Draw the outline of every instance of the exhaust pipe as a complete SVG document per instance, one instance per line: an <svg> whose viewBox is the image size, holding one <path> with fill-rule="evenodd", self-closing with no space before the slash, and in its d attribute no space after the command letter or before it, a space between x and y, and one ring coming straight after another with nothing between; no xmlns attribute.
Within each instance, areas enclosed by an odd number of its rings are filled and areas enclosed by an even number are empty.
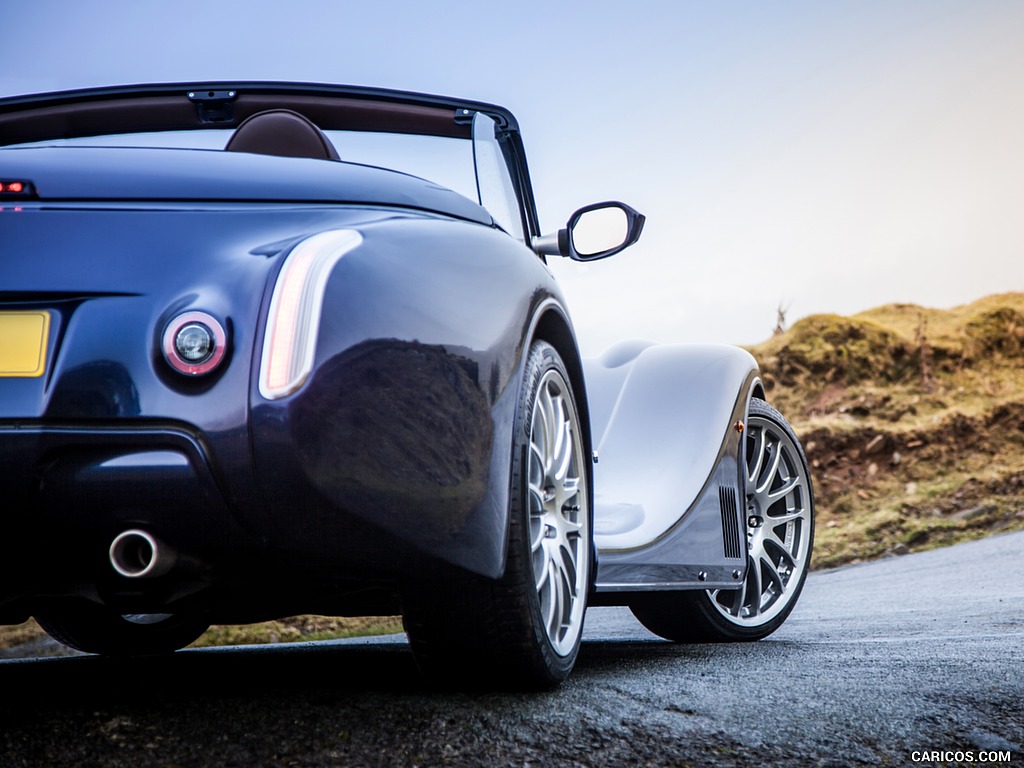
<svg viewBox="0 0 1024 768"><path fill-rule="evenodd" d="M151 578L165 574L173 567L177 559L174 551L155 537L145 531L138 529L133 529L122 532L114 539L109 550L110 563L116 572L127 578Z"/></svg>

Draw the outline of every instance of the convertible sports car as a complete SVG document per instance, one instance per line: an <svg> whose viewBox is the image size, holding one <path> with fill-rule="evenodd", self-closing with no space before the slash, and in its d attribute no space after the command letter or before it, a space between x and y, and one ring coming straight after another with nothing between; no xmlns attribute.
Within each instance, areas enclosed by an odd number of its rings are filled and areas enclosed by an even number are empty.
<svg viewBox="0 0 1024 768"><path fill-rule="evenodd" d="M576 660L587 605L627 605L653 633L681 642L753 640L773 632L793 609L808 571L814 524L811 478L799 442L784 418L767 403L755 360L737 347L621 344L595 360L581 360L564 299L547 266L547 258L605 259L637 241L645 217L617 201L585 206L555 233L541 231L517 121L499 106L412 93L323 85L238 82L105 88L0 99L0 465L5 531L0 544L0 623L19 623L32 616L57 639L84 652L153 654L186 646L212 623L243 623L302 613L348 615L401 613L416 661L432 677L545 688L565 678Z"/></svg>

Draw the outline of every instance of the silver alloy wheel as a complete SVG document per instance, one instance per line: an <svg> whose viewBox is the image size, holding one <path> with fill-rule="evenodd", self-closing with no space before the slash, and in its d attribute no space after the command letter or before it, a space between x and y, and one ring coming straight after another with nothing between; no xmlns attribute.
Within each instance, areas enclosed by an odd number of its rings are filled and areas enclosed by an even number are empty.
<svg viewBox="0 0 1024 768"><path fill-rule="evenodd" d="M561 656L568 656L575 647L582 628L590 562L587 488L578 420L568 384L558 370L548 370L539 382L530 423L529 480L529 522L532 568L546 634L554 650Z"/></svg>
<svg viewBox="0 0 1024 768"><path fill-rule="evenodd" d="M785 430L767 417L750 413L746 430L748 569L742 588L735 590L715 590L708 593L715 608L730 622L743 626L759 626L771 621L795 599L809 563L813 513L809 478L798 446Z"/></svg>

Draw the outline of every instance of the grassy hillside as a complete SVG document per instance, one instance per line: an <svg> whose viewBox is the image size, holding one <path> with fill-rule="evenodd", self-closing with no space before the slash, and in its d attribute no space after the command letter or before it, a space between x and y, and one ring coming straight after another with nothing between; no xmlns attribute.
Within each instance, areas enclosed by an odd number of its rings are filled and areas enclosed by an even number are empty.
<svg viewBox="0 0 1024 768"><path fill-rule="evenodd" d="M902 304L885 306L850 317L819 315L800 320L790 329L751 349L762 365L771 401L788 417L803 440L814 478L818 513L815 568L940 546L1024 525L1024 292L996 295L947 311Z"/></svg>

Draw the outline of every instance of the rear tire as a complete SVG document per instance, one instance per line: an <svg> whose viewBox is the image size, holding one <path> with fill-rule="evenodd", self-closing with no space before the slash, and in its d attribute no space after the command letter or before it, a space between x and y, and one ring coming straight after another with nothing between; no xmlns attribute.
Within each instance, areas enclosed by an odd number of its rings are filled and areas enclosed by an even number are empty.
<svg viewBox="0 0 1024 768"><path fill-rule="evenodd" d="M464 574L441 580L409 582L403 587L403 622L420 669L434 682L479 687L550 688L564 680L574 666L580 643L593 562L588 466L585 460L582 430L568 374L556 350L543 341L533 344L525 368L514 433L512 479L505 574L495 580Z"/></svg>
<svg viewBox="0 0 1024 768"><path fill-rule="evenodd" d="M644 594L629 605L637 619L654 634L678 642L727 642L760 640L778 629L791 613L803 588L811 557L814 529L813 491L809 469L800 443L788 422L777 410L762 400L751 399L745 433L745 449L748 556L747 573L741 589Z"/></svg>
<svg viewBox="0 0 1024 768"><path fill-rule="evenodd" d="M139 614L121 615L102 605L85 600L60 605L35 616L36 621L54 639L72 648L88 653L116 656L146 655L168 653L184 647L195 641L209 628L209 624L198 616L169 614Z"/></svg>

